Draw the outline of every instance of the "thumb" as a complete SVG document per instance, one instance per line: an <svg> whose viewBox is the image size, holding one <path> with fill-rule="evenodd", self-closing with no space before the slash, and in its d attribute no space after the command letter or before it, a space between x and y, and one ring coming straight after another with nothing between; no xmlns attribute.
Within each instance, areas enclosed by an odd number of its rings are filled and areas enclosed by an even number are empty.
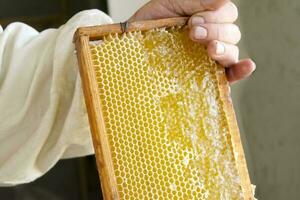
<svg viewBox="0 0 300 200"><path fill-rule="evenodd" d="M131 17L130 21L149 20L154 19L167 18L185 16L190 16L198 12L209 10L216 10L230 0L153 0L149 2L135 13L135 15Z"/></svg>

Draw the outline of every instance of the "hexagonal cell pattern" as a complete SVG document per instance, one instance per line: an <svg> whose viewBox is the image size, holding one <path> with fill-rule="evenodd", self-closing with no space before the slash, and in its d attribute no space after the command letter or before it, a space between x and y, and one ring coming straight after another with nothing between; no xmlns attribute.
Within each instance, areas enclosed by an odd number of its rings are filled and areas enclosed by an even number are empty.
<svg viewBox="0 0 300 200"><path fill-rule="evenodd" d="M107 134L109 141L115 174L121 199L174 199L233 200L242 199L242 191L233 152L229 129L218 89L216 74L220 70L217 64L208 57L205 47L190 41L186 28L175 27L167 29L164 28L142 32L137 31L123 34L111 34L106 36L100 41L90 43L93 66L95 70Z"/></svg>

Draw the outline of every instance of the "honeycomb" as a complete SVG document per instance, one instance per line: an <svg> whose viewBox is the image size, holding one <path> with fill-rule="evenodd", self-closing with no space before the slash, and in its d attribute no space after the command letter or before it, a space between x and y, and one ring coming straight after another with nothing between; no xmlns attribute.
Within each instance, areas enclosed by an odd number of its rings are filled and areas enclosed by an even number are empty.
<svg viewBox="0 0 300 200"><path fill-rule="evenodd" d="M109 142L114 171L118 186L119 199L165 199L234 200L243 199L243 194L232 147L231 136L220 96L216 74L222 69L208 57L205 47L190 41L186 28L178 27L172 28L162 28L143 32L138 31L121 34L112 33L103 37L101 41L91 42L90 47L93 65L96 76L106 132Z"/></svg>

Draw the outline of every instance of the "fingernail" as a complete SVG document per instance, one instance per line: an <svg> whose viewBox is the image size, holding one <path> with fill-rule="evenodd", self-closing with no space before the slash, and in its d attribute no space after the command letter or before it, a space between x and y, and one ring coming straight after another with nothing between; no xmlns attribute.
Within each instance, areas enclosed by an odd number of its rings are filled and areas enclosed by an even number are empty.
<svg viewBox="0 0 300 200"><path fill-rule="evenodd" d="M192 26L204 24L205 22L204 18L200 16L195 16L193 17L191 22Z"/></svg>
<svg viewBox="0 0 300 200"><path fill-rule="evenodd" d="M214 52L218 55L223 55L225 52L225 46L221 43L220 42L216 42L216 52Z"/></svg>
<svg viewBox="0 0 300 200"><path fill-rule="evenodd" d="M251 71L252 74L255 73L257 68L256 69L256 64L251 58L250 61L252 64L252 73Z"/></svg>
<svg viewBox="0 0 300 200"><path fill-rule="evenodd" d="M255 74L257 70L256 66L255 64L252 72L252 74Z"/></svg>
<svg viewBox="0 0 300 200"><path fill-rule="evenodd" d="M205 39L207 37L208 33L206 29L203 27L199 26L195 28L195 30L194 35L195 39Z"/></svg>
<svg viewBox="0 0 300 200"><path fill-rule="evenodd" d="M256 71L257 67L257 66L255 61L251 60L253 64L254 71Z"/></svg>

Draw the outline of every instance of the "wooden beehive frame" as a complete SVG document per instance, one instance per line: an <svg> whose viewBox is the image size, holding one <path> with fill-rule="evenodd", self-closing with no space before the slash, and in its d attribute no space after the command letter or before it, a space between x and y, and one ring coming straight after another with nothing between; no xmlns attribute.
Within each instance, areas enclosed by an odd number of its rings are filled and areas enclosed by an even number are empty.
<svg viewBox="0 0 300 200"><path fill-rule="evenodd" d="M188 18L183 17L181 18L174 18L148 21L127 23L125 24L115 24L80 28L75 32L74 40L76 47L82 83L92 136L96 157L98 170L100 177L103 195L105 199L119 199L117 188L117 182L114 173L113 165L109 145L102 113L95 72L93 68L89 43L93 41L101 39L102 37L111 33L119 33L135 31L144 31L164 27L182 26L186 25ZM224 110L228 121L234 152L236 162L240 178L245 200L253 199L253 193L250 181L243 149L236 119L230 95L229 86L224 72L217 74L219 90L220 92Z"/></svg>

